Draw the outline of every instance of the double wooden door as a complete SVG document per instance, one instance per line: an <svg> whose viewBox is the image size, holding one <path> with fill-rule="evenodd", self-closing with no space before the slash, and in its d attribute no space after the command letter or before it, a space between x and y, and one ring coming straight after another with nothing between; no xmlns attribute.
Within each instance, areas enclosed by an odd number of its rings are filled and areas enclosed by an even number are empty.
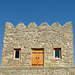
<svg viewBox="0 0 75 75"><path fill-rule="evenodd" d="M37 50L39 49L35 50L36 49L32 50L32 66L43 66L43 56L44 58L43 54L44 56L44 51L42 50Z"/></svg>

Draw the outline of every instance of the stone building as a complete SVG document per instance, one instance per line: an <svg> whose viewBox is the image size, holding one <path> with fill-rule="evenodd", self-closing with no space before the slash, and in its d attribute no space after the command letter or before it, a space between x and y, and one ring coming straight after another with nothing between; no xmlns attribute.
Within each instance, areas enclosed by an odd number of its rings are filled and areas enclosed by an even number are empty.
<svg viewBox="0 0 75 75"><path fill-rule="evenodd" d="M72 22L69 22L62 26L58 23L53 23L50 27L47 23L43 23L38 27L35 23L31 23L26 27L23 23L19 23L15 28L11 23L7 22L6 21L4 37L3 42L2 57L1 62L1 66L0 71L1 75L32 75L61 75L59 74L66 75L75 75L74 59L74 55L73 40L73 33Z"/></svg>

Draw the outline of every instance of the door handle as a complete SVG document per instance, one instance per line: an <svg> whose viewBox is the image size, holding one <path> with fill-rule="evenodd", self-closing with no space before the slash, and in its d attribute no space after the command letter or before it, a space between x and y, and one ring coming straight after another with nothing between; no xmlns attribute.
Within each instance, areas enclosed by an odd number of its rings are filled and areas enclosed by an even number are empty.
<svg viewBox="0 0 75 75"><path fill-rule="evenodd" d="M37 57L36 58L37 60ZM38 58L39 60L39 57Z"/></svg>

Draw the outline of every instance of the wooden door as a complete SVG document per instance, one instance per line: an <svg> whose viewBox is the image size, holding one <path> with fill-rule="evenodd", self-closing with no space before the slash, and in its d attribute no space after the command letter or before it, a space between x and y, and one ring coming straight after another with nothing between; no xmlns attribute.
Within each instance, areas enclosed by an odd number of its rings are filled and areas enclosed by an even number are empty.
<svg viewBox="0 0 75 75"><path fill-rule="evenodd" d="M32 50L32 66L43 66L43 52L45 51L41 50L34 50L36 49Z"/></svg>

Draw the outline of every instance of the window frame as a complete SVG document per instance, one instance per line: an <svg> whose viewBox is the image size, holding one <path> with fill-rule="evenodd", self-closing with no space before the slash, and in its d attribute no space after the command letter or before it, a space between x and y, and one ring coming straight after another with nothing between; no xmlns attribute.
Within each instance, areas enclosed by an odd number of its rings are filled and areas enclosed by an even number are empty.
<svg viewBox="0 0 75 75"><path fill-rule="evenodd" d="M21 59L21 49L20 48L16 48L15 50L14 48L14 59L19 60ZM16 51L19 51L19 58L15 58Z"/></svg>
<svg viewBox="0 0 75 75"><path fill-rule="evenodd" d="M54 50L54 59L61 59L61 52L61 48L54 48L53 52ZM56 58L55 55L55 51L58 50L60 51L59 54L60 52L59 58Z"/></svg>

